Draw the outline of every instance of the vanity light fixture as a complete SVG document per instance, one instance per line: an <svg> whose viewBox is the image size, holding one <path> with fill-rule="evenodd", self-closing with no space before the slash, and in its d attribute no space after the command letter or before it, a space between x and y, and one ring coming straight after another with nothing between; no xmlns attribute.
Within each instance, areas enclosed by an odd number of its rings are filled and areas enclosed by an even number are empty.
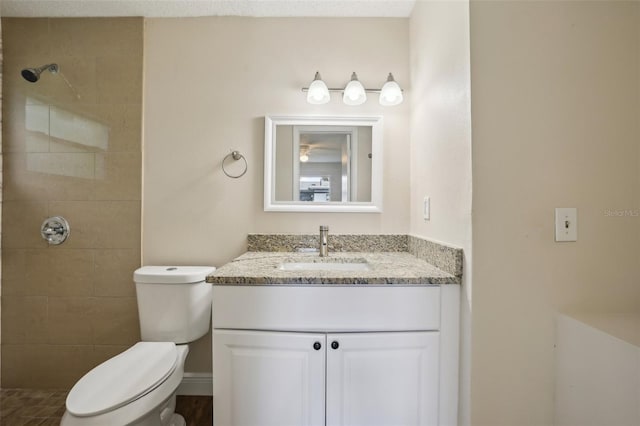
<svg viewBox="0 0 640 426"><path fill-rule="evenodd" d="M326 104L330 99L329 89L328 89L326 84L322 80L319 72L316 72L313 82L309 86L307 94L307 102L311 104Z"/></svg>
<svg viewBox="0 0 640 426"><path fill-rule="evenodd" d="M351 78L351 79L345 88L343 94L343 101L346 105L350 105L354 106L363 104L366 100L366 92L364 86L359 81L355 72L353 72Z"/></svg>
<svg viewBox="0 0 640 426"><path fill-rule="evenodd" d="M366 92L375 93L379 93L379 104L385 106L392 106L397 105L403 102L403 91L393 77L392 73L389 73L387 80L381 89L366 89L358 79L357 74L353 72L350 80L344 88L328 88L326 84L321 79L319 72L316 72L314 79L309 87L302 88L302 92L307 92L307 102L311 104L319 105L328 103L330 99L330 92L342 92L343 96L343 102L347 105L352 105L354 106L363 104L367 100Z"/></svg>
<svg viewBox="0 0 640 426"><path fill-rule="evenodd" d="M389 73L387 81L383 86L380 92L379 103L384 106L392 106L400 104L403 100L403 96L402 91L400 87L393 77L392 73Z"/></svg>

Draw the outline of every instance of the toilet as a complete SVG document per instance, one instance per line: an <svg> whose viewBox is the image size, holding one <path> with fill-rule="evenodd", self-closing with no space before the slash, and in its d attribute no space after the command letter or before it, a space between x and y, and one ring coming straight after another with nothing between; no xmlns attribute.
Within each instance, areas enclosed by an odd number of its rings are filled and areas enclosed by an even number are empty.
<svg viewBox="0 0 640 426"><path fill-rule="evenodd" d="M185 361L189 350L188 343L196 340L208 332L211 318L212 286L205 282L205 277L216 269L212 267L190 267L146 266L134 271L142 341L96 367L80 379L69 392L66 402L66 411L61 422L61 426L122 426L126 425L145 426L185 426L185 419L175 412L176 389L182 381Z"/></svg>

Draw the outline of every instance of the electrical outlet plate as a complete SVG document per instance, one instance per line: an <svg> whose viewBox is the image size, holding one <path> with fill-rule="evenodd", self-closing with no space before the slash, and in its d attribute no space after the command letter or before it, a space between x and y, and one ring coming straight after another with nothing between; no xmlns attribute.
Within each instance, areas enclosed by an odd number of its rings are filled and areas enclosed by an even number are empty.
<svg viewBox="0 0 640 426"><path fill-rule="evenodd" d="M555 208L555 242L570 242L577 241L577 208Z"/></svg>

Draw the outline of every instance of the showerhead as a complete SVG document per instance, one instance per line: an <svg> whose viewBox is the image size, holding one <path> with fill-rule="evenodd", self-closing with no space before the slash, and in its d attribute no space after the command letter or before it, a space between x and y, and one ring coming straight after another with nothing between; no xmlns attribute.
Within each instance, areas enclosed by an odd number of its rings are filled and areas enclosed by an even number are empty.
<svg viewBox="0 0 640 426"><path fill-rule="evenodd" d="M51 72L52 74L56 74L59 70L59 66L53 62L52 64L48 64L37 68L27 68L22 70L21 73L22 77L29 82L34 83L38 81L42 72L47 70Z"/></svg>

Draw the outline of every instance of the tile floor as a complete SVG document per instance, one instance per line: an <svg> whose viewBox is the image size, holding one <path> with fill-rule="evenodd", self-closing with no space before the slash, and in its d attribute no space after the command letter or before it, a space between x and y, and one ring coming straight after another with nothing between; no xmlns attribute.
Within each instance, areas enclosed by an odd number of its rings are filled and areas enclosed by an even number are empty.
<svg viewBox="0 0 640 426"><path fill-rule="evenodd" d="M0 389L0 426L24 426L39 425L44 426L53 425L58 426L65 410L64 408L66 397L68 391L62 390L5 389ZM210 426L212 422L212 397L200 396L178 396L176 411L184 415L188 426Z"/></svg>
<svg viewBox="0 0 640 426"><path fill-rule="evenodd" d="M0 389L0 426L59 425L62 416L65 410L64 408L67 391L59 390L40 390L18 389Z"/></svg>

